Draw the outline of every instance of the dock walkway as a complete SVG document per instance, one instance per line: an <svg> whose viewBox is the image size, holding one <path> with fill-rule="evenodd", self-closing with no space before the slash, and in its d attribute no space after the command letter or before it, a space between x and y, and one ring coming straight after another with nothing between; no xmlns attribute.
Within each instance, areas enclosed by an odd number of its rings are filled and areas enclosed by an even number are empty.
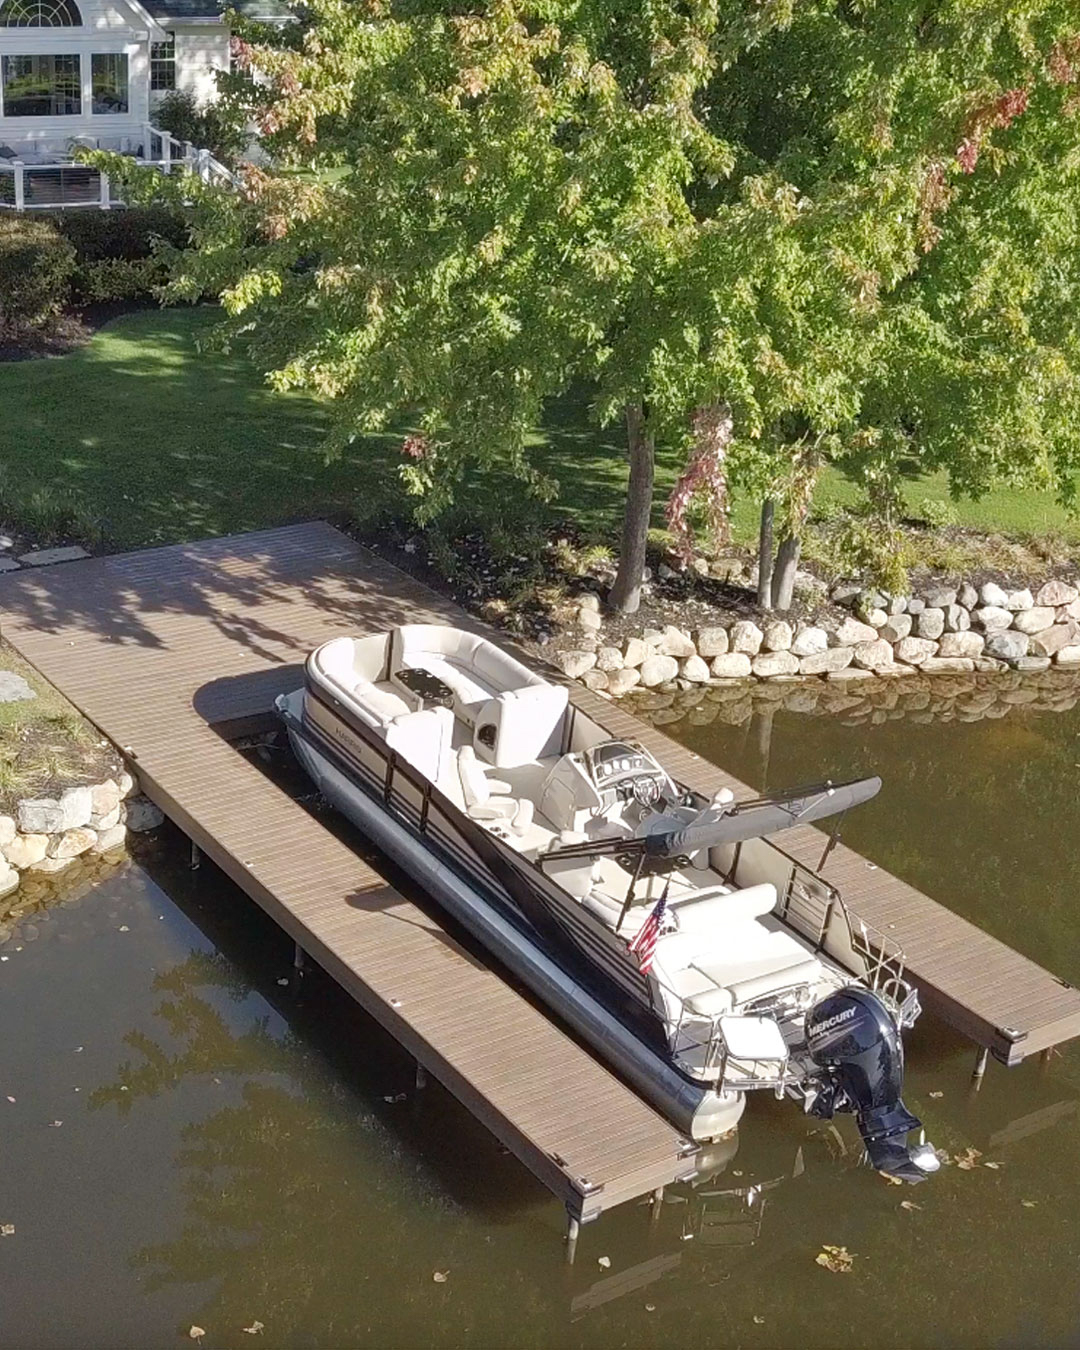
<svg viewBox="0 0 1080 1350"><path fill-rule="evenodd" d="M228 737L267 722L276 695L299 686L303 659L319 643L346 632L382 631L404 622L446 622L485 631L459 608L321 522L66 564L0 576L0 628L4 637L124 751L150 797L565 1203L572 1217L581 1220L694 1172L693 1148L641 1099L327 830L230 747ZM1007 1064L1080 1034L1080 992L841 844L832 853L825 873L862 917L901 944L925 1007ZM572 701L613 733L644 741L678 778L708 794L725 785L741 796L755 795L745 785L607 700L573 684ZM819 860L826 836L804 826L782 836L783 849L813 867Z"/></svg>

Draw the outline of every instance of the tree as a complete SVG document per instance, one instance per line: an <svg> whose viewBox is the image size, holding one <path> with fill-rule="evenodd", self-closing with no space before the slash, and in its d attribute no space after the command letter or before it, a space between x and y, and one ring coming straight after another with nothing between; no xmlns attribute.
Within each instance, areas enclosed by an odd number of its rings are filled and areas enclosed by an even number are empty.
<svg viewBox="0 0 1080 1350"><path fill-rule="evenodd" d="M1072 411L1045 395L1067 381L1075 308L1055 303L1051 272L1076 266L1065 257L1068 220L1056 221L1054 261L1024 285L1024 361L989 318L1025 259L1025 193L1037 178L1050 212L1052 174L1074 144L1075 14L1070 0L1008 0L976 7L964 0L818 0L764 7L746 0L661 0L632 8L611 0L500 0L464 15L435 0L392 0L367 8L320 0L296 49L253 47L248 54L267 80L260 123L290 167L317 171L315 177L251 170L244 199L209 198L173 293L221 293L232 325L279 387L311 387L337 399L337 441L409 420L416 430L403 440L402 476L423 521L447 506L469 462L509 464L532 492L554 491L529 463L525 445L548 400L582 377L594 383L596 418L627 423L631 468L615 605L636 608L650 515L655 447L661 443L689 459L669 512L684 551L688 500L700 490L721 529L728 486L773 500L779 551L769 600L787 605L815 477L827 460L846 457L882 496L904 455L951 466L957 487L973 486L1004 470L1044 474L1050 442L1072 444ZM1040 452L1007 460L1004 443L1034 418ZM1004 210L995 193L1009 168L1013 208ZM988 424L997 450L976 452ZM973 353L989 342L994 361Z"/></svg>

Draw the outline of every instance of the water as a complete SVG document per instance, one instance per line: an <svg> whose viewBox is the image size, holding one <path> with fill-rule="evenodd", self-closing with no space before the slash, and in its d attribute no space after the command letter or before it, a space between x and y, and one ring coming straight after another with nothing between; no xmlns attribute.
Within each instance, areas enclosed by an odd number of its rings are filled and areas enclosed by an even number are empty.
<svg viewBox="0 0 1080 1350"><path fill-rule="evenodd" d="M972 1049L926 1018L911 1038L907 1097L938 1145L975 1166L951 1166L920 1188L895 1188L859 1165L853 1130L809 1124L788 1104L754 1100L734 1150L698 1188L672 1188L657 1213L647 1203L616 1210L583 1232L574 1269L562 1264L562 1211L436 1083L417 1094L410 1060L317 971L296 989L289 942L209 866L190 873L179 837L168 833L74 904L24 919L0 955L0 1222L16 1229L0 1239L0 1344L8 1350L178 1347L199 1327L203 1346L756 1347L1080 1345L1080 1055L1071 1047L1048 1067L990 1068L980 1094L968 1092ZM849 818L846 840L1062 974L1080 982L1080 933L1073 892L1079 824L1080 713L1015 711L1001 721L921 723L800 716L770 703L735 725L698 711L666 729L755 783L793 783L821 773L879 771L887 782L881 799ZM852 1273L836 1275L814 1264L825 1243L854 1254Z"/></svg>

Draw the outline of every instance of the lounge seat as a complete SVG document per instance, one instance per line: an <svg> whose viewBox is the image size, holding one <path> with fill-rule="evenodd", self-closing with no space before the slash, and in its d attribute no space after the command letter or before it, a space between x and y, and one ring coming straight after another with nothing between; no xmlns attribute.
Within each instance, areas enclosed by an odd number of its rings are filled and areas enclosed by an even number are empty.
<svg viewBox="0 0 1080 1350"><path fill-rule="evenodd" d="M459 749L457 757L457 768L466 810L471 819L487 821L515 818L521 805L518 800L508 795L511 789L509 784L497 779L490 779L479 762L471 745L465 745Z"/></svg>

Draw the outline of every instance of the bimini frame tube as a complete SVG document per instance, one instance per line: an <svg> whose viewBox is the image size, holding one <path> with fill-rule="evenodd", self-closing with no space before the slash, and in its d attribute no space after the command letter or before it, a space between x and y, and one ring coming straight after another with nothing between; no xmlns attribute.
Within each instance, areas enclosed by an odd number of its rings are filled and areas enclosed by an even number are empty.
<svg viewBox="0 0 1080 1350"><path fill-rule="evenodd" d="M278 698L276 705L288 731L295 753L326 799L443 906L530 989L562 1017L645 1098L694 1141L717 1139L735 1127L746 1104L742 1092L717 1092L703 1084L689 1082L628 1029L513 926L482 895L427 850L414 836L316 749L304 736L301 721L303 690Z"/></svg>

